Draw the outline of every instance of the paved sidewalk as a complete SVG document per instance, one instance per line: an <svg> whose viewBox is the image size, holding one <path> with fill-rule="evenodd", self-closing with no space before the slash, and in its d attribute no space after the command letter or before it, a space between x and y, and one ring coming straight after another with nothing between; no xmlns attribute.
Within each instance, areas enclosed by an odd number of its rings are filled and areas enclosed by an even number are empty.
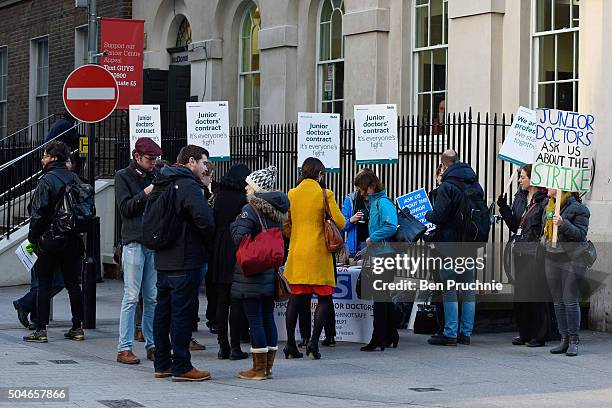
<svg viewBox="0 0 612 408"><path fill-rule="evenodd" d="M246 381L236 378L237 372L248 367L249 361L219 361L216 357L218 349L215 338L202 330L196 336L209 350L192 353L196 368L210 370L214 379L201 383L173 383L167 379L155 380L151 363L145 359L143 343L135 343L135 353L145 361L136 367L115 363L119 311L122 292L122 282L108 280L98 286L98 329L86 331L87 340L81 343L64 340L61 333L69 326L69 307L66 293L62 292L55 301L55 322L49 329L50 342L46 344L24 343L20 338L27 333L18 322L11 302L25 291L26 287L0 288L0 387L25 386L38 387L69 386L69 403L0 403L0 408L5 406L28 407L46 406L57 407L204 407L288 407L377 407L400 406L423 407L539 407L612 407L612 335L592 332L584 332L580 357L551 356L546 348L533 349L508 345L513 333L475 336L471 346L435 347L426 345L427 336L418 336L402 330L399 348L370 353L360 352L357 344L343 343L334 348L321 348L323 357L320 361L283 359L280 353L275 365L273 381ZM55 364L50 360L72 360L77 364ZM22 365L23 362L35 362L39 365Z"/></svg>

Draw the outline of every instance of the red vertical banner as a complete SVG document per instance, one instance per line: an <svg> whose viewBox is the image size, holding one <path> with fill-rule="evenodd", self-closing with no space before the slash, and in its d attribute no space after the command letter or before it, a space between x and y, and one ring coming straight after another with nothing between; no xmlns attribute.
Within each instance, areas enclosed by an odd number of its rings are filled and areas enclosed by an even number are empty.
<svg viewBox="0 0 612 408"><path fill-rule="evenodd" d="M142 104L143 72L144 46L144 20L137 20L113 18L101 18L101 42L100 51L109 53L106 57L101 58L101 64L114 75L119 87L119 101L116 109L128 109L130 105Z"/></svg>

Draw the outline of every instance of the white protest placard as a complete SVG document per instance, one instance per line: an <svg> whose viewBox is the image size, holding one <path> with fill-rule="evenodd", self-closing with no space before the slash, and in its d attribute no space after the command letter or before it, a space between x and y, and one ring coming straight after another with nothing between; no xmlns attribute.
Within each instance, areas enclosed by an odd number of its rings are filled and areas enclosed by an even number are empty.
<svg viewBox="0 0 612 408"><path fill-rule="evenodd" d="M16 250L15 253L18 258L21 262L27 271L30 272L33 266L37 260L37 256L35 253L29 254L26 250L26 246L30 243L27 239L22 242Z"/></svg>
<svg viewBox="0 0 612 408"><path fill-rule="evenodd" d="M507 134L503 144L497 156L500 159L514 164L520 166L524 166L533 162L534 151L536 142L536 111L520 106L515 116L512 124Z"/></svg>
<svg viewBox="0 0 612 408"><path fill-rule="evenodd" d="M129 112L130 136L130 153L134 150L137 139L141 137L147 137L151 139L161 147L161 130L160 105L129 105Z"/></svg>
<svg viewBox="0 0 612 408"><path fill-rule="evenodd" d="M318 158L324 165L326 169L331 172L338 172L340 168L340 114L316 113L310 113L300 112L298 115L298 167L302 164L306 158L311 157Z"/></svg>
<svg viewBox="0 0 612 408"><path fill-rule="evenodd" d="M534 152L531 185L573 192L586 192L590 190L592 157L592 148L596 133L596 121L593 115L550 109L538 109L537 114L537 120L536 143Z"/></svg>
<svg viewBox="0 0 612 408"><path fill-rule="evenodd" d="M230 157L229 118L228 101L217 101L213 102L186 102L187 129L187 143L200 146L208 150L210 154L209 159L213 161L228 161Z"/></svg>
<svg viewBox="0 0 612 408"><path fill-rule="evenodd" d="M396 104L380 104L376 105L354 105L355 131L355 139L356 159L358 164L387 163L396 163L398 159L397 111Z"/></svg>

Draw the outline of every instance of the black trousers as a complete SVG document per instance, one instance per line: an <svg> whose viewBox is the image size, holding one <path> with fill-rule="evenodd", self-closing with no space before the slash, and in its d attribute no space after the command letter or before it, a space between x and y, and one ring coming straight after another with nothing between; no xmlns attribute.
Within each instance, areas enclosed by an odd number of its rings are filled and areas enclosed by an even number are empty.
<svg viewBox="0 0 612 408"><path fill-rule="evenodd" d="M385 346L399 336L397 329L397 312L395 306L392 302L374 302L373 307L373 330L371 342L376 344Z"/></svg>
<svg viewBox="0 0 612 408"><path fill-rule="evenodd" d="M216 284L216 297L217 303L216 308L216 321L218 332L217 336L219 344L228 344L228 323L229 325L229 342L232 349L240 349L240 336L243 325L248 325L248 323L243 309L241 300L231 298L231 284Z"/></svg>
<svg viewBox="0 0 612 408"><path fill-rule="evenodd" d="M55 270L60 270L64 280L64 285L68 292L72 316L73 328L81 327L83 319L83 298L80 284L79 284L84 252L84 245L80 237L73 237L71 236L66 238L67 242L64 248L58 251L48 252L41 252L36 263L39 283L37 301L37 329L45 329L49 322L50 306L50 301L53 283L53 278Z"/></svg>
<svg viewBox="0 0 612 408"><path fill-rule="evenodd" d="M217 295L216 286L213 282L213 277L211 273L206 273L205 278L205 288L207 300L207 306L205 316L207 320L207 324L216 325L216 308L218 303L217 300Z"/></svg>
<svg viewBox="0 0 612 408"><path fill-rule="evenodd" d="M549 307L547 303L539 302L515 302L513 305L513 310L520 337L531 339L542 342L546 341L548 336L550 319L549 312Z"/></svg>

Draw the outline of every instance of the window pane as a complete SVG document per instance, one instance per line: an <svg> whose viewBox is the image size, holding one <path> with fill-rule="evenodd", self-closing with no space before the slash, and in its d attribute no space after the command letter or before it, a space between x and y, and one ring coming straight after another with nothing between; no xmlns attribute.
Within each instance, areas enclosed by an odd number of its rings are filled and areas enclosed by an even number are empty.
<svg viewBox="0 0 612 408"><path fill-rule="evenodd" d="M334 64L335 68L334 92L335 99L343 99L343 86L344 66L344 62L338 62Z"/></svg>
<svg viewBox="0 0 612 408"><path fill-rule="evenodd" d="M319 38L320 55L319 57L320 61L325 61L330 59L330 27L329 23L324 23L320 25L320 40Z"/></svg>
<svg viewBox="0 0 612 408"><path fill-rule="evenodd" d="M536 13L536 32L550 31L552 27L552 5L551 0L537 0Z"/></svg>
<svg viewBox="0 0 612 408"><path fill-rule="evenodd" d="M544 85L539 85L538 90L538 108L554 108L554 84L546 84Z"/></svg>
<svg viewBox="0 0 612 408"><path fill-rule="evenodd" d="M575 27L579 27L579 0L572 0L573 6L573 22L572 26Z"/></svg>
<svg viewBox="0 0 612 408"><path fill-rule="evenodd" d="M321 23L330 21L333 9L329 0L324 0L323 5L321 10L321 14L320 21Z"/></svg>
<svg viewBox="0 0 612 408"><path fill-rule="evenodd" d="M260 75L258 74L254 74L253 77L253 99L252 106L255 107L259 107L260 105Z"/></svg>
<svg viewBox="0 0 612 408"><path fill-rule="evenodd" d="M252 94L253 90L252 77L251 75L244 75L243 78L243 96L242 103L244 108L251 108L252 106L252 101L253 97Z"/></svg>
<svg viewBox="0 0 612 408"><path fill-rule="evenodd" d="M574 48L575 52L574 69L574 78L578 79L579 77L579 35L576 31L576 33L574 33Z"/></svg>
<svg viewBox="0 0 612 408"><path fill-rule="evenodd" d="M253 116L252 112L254 112L250 109L244 109L243 112L243 125L246 126L253 126Z"/></svg>
<svg viewBox="0 0 612 408"><path fill-rule="evenodd" d="M557 29L570 28L570 9L571 7L570 0L555 0L555 24L554 28Z"/></svg>
<svg viewBox="0 0 612 408"><path fill-rule="evenodd" d="M433 50L434 66L434 74L433 91L439 91L446 90L446 49Z"/></svg>
<svg viewBox="0 0 612 408"><path fill-rule="evenodd" d="M330 102L324 102L323 104L322 102L321 112L324 113L332 113L332 108L333 110L332 103Z"/></svg>
<svg viewBox="0 0 612 408"><path fill-rule="evenodd" d="M250 70L249 60L250 52L250 38L247 37L242 39L242 53L241 58L242 62L241 67L241 72L249 72Z"/></svg>
<svg viewBox="0 0 612 408"><path fill-rule="evenodd" d="M431 90L431 52L427 51L417 53L418 63L418 92L425 92Z"/></svg>
<svg viewBox="0 0 612 408"><path fill-rule="evenodd" d="M438 45L443 43L443 35L442 31L443 25L443 0L431 0L431 38L430 45Z"/></svg>
<svg viewBox="0 0 612 408"><path fill-rule="evenodd" d="M572 111L574 110L573 101L574 101L573 88L573 82L569 82L565 83L561 83L557 85L557 101L556 108L561 110Z"/></svg>
<svg viewBox="0 0 612 408"><path fill-rule="evenodd" d="M428 46L428 7L420 7L415 9L415 20L416 24L415 37L415 43L416 47L423 47Z"/></svg>
<svg viewBox="0 0 612 408"><path fill-rule="evenodd" d="M333 90L334 86L333 82L334 74L334 69L333 64L325 64L320 67L321 78L320 83L322 100L324 101L333 100Z"/></svg>
<svg viewBox="0 0 612 408"><path fill-rule="evenodd" d="M433 122L438 124L445 123L445 103L446 95L443 93L433 94L434 119Z"/></svg>
<svg viewBox="0 0 612 408"><path fill-rule="evenodd" d="M416 5L424 5L428 4L428 1L430 0L416 0Z"/></svg>
<svg viewBox="0 0 612 408"><path fill-rule="evenodd" d="M449 28L448 21L448 2L444 1L443 7L444 5L444 38L443 42L444 44L448 44L448 26Z"/></svg>
<svg viewBox="0 0 612 408"><path fill-rule="evenodd" d="M258 108L254 109L252 114L253 118L253 126L258 125L260 122L260 109Z"/></svg>
<svg viewBox="0 0 612 408"><path fill-rule="evenodd" d="M343 101L336 101L338 102L334 102L333 107L334 105L333 112L334 113L338 113L342 115L343 113Z"/></svg>
<svg viewBox="0 0 612 408"><path fill-rule="evenodd" d="M427 123L430 123L430 119L431 109L430 105L431 101L431 98L430 94L420 94L418 97L418 113L419 117Z"/></svg>
<svg viewBox="0 0 612 408"><path fill-rule="evenodd" d="M551 81L555 80L554 71L555 64L554 57L554 52L555 48L554 43L554 35L548 35L550 36L539 37L539 81Z"/></svg>
<svg viewBox="0 0 612 408"><path fill-rule="evenodd" d="M251 71L259 71L259 57L260 53L258 45L259 26L254 26L252 31L251 42Z"/></svg>
<svg viewBox="0 0 612 408"><path fill-rule="evenodd" d="M338 9L332 14L331 31L331 59L339 59L343 57L342 48L342 14Z"/></svg>
<svg viewBox="0 0 612 408"><path fill-rule="evenodd" d="M565 80L574 78L573 71L573 67L574 63L573 59L574 43L574 33L569 33L557 34L557 80Z"/></svg>

